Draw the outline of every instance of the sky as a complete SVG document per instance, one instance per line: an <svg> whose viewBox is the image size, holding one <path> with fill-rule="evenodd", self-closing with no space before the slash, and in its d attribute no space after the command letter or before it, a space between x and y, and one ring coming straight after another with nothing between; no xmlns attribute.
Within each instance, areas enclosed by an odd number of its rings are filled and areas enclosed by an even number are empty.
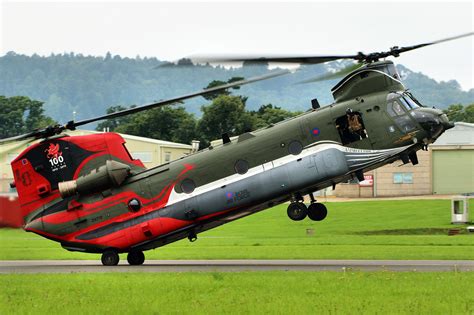
<svg viewBox="0 0 474 315"><path fill-rule="evenodd" d="M362 2L358 1L302 2L264 1L260 2L242 1L187 2L179 1L168 2L156 1L64 1L60 2L0 0L0 55L13 51L24 54L48 55L54 53L73 52L88 55L104 55L109 52L123 56L152 56L162 60L174 60L191 55L248 54L256 55L295 54L313 55L334 54L348 54L386 50L393 46L413 45L473 31L473 1L425 1L417 2L401 0L395 2L383 1ZM439 81L457 80L464 90L473 89L474 37L466 38L409 52L394 60L417 72L422 72Z"/></svg>

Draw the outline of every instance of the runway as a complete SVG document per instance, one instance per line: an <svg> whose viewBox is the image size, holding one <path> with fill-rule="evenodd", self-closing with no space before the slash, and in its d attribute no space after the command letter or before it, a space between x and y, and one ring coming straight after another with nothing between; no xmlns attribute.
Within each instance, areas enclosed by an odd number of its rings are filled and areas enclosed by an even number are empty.
<svg viewBox="0 0 474 315"><path fill-rule="evenodd" d="M474 271L474 260L345 260L147 260L143 266L129 266L126 261L121 261L119 265L110 267L102 266L100 261L90 260L27 260L15 261L0 261L0 273L4 274L17 273L79 273L132 272L210 272L214 271L225 272L258 271L326 271L415 271L423 272L445 271Z"/></svg>

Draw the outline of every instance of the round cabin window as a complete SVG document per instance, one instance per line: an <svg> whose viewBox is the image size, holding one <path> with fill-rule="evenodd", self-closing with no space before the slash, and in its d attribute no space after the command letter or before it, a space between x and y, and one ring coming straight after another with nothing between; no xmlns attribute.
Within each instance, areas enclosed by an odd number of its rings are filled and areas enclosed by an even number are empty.
<svg viewBox="0 0 474 315"><path fill-rule="evenodd" d="M288 148L289 153L293 155L297 155L301 153L303 149L302 143L296 140L294 140L290 142Z"/></svg>
<svg viewBox="0 0 474 315"><path fill-rule="evenodd" d="M136 212L140 210L141 208L141 203L138 199L134 198L128 201L128 207L131 212Z"/></svg>
<svg viewBox="0 0 474 315"><path fill-rule="evenodd" d="M180 187L183 192L188 194L193 192L196 187L196 186L193 180L189 178L185 178L181 183Z"/></svg>
<svg viewBox="0 0 474 315"><path fill-rule="evenodd" d="M249 168L248 162L244 160L238 159L240 160L237 160L234 167L236 172L239 174L243 174L247 173L247 172Z"/></svg>

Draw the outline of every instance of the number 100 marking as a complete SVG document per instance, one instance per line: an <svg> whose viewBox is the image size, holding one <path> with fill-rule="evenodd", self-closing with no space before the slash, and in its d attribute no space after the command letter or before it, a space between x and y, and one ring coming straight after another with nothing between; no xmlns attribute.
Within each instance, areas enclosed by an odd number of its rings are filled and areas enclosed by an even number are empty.
<svg viewBox="0 0 474 315"><path fill-rule="evenodd" d="M52 166L58 165L59 163L63 163L64 161L64 160L63 156L58 156L56 159L56 157L52 159L49 159L49 163L50 162Z"/></svg>

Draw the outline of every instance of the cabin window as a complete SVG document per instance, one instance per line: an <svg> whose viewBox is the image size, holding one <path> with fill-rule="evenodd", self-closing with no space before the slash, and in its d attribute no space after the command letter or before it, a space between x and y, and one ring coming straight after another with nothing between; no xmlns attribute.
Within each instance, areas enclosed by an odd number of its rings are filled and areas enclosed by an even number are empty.
<svg viewBox="0 0 474 315"><path fill-rule="evenodd" d="M238 159L240 160L237 160L234 166L235 171L239 174L243 175L243 174L247 173L247 172L249 168L248 162L244 160Z"/></svg>
<svg viewBox="0 0 474 315"><path fill-rule="evenodd" d="M136 212L140 210L141 208L141 203L138 199L134 198L133 197L130 201L129 199L128 205L129 211L134 212Z"/></svg>
<svg viewBox="0 0 474 315"><path fill-rule="evenodd" d="M193 180L189 178L185 178L181 183L180 187L183 192L188 194L193 192L196 187L196 186Z"/></svg>
<svg viewBox="0 0 474 315"><path fill-rule="evenodd" d="M361 140L367 138L367 134L365 126L360 112L353 111L348 109L345 115L340 117L336 119L336 127L339 133L343 145L344 145Z"/></svg>
<svg viewBox="0 0 474 315"><path fill-rule="evenodd" d="M303 148L303 146L300 141L294 140L290 142L288 148L289 153L293 155L298 155L302 152Z"/></svg>

